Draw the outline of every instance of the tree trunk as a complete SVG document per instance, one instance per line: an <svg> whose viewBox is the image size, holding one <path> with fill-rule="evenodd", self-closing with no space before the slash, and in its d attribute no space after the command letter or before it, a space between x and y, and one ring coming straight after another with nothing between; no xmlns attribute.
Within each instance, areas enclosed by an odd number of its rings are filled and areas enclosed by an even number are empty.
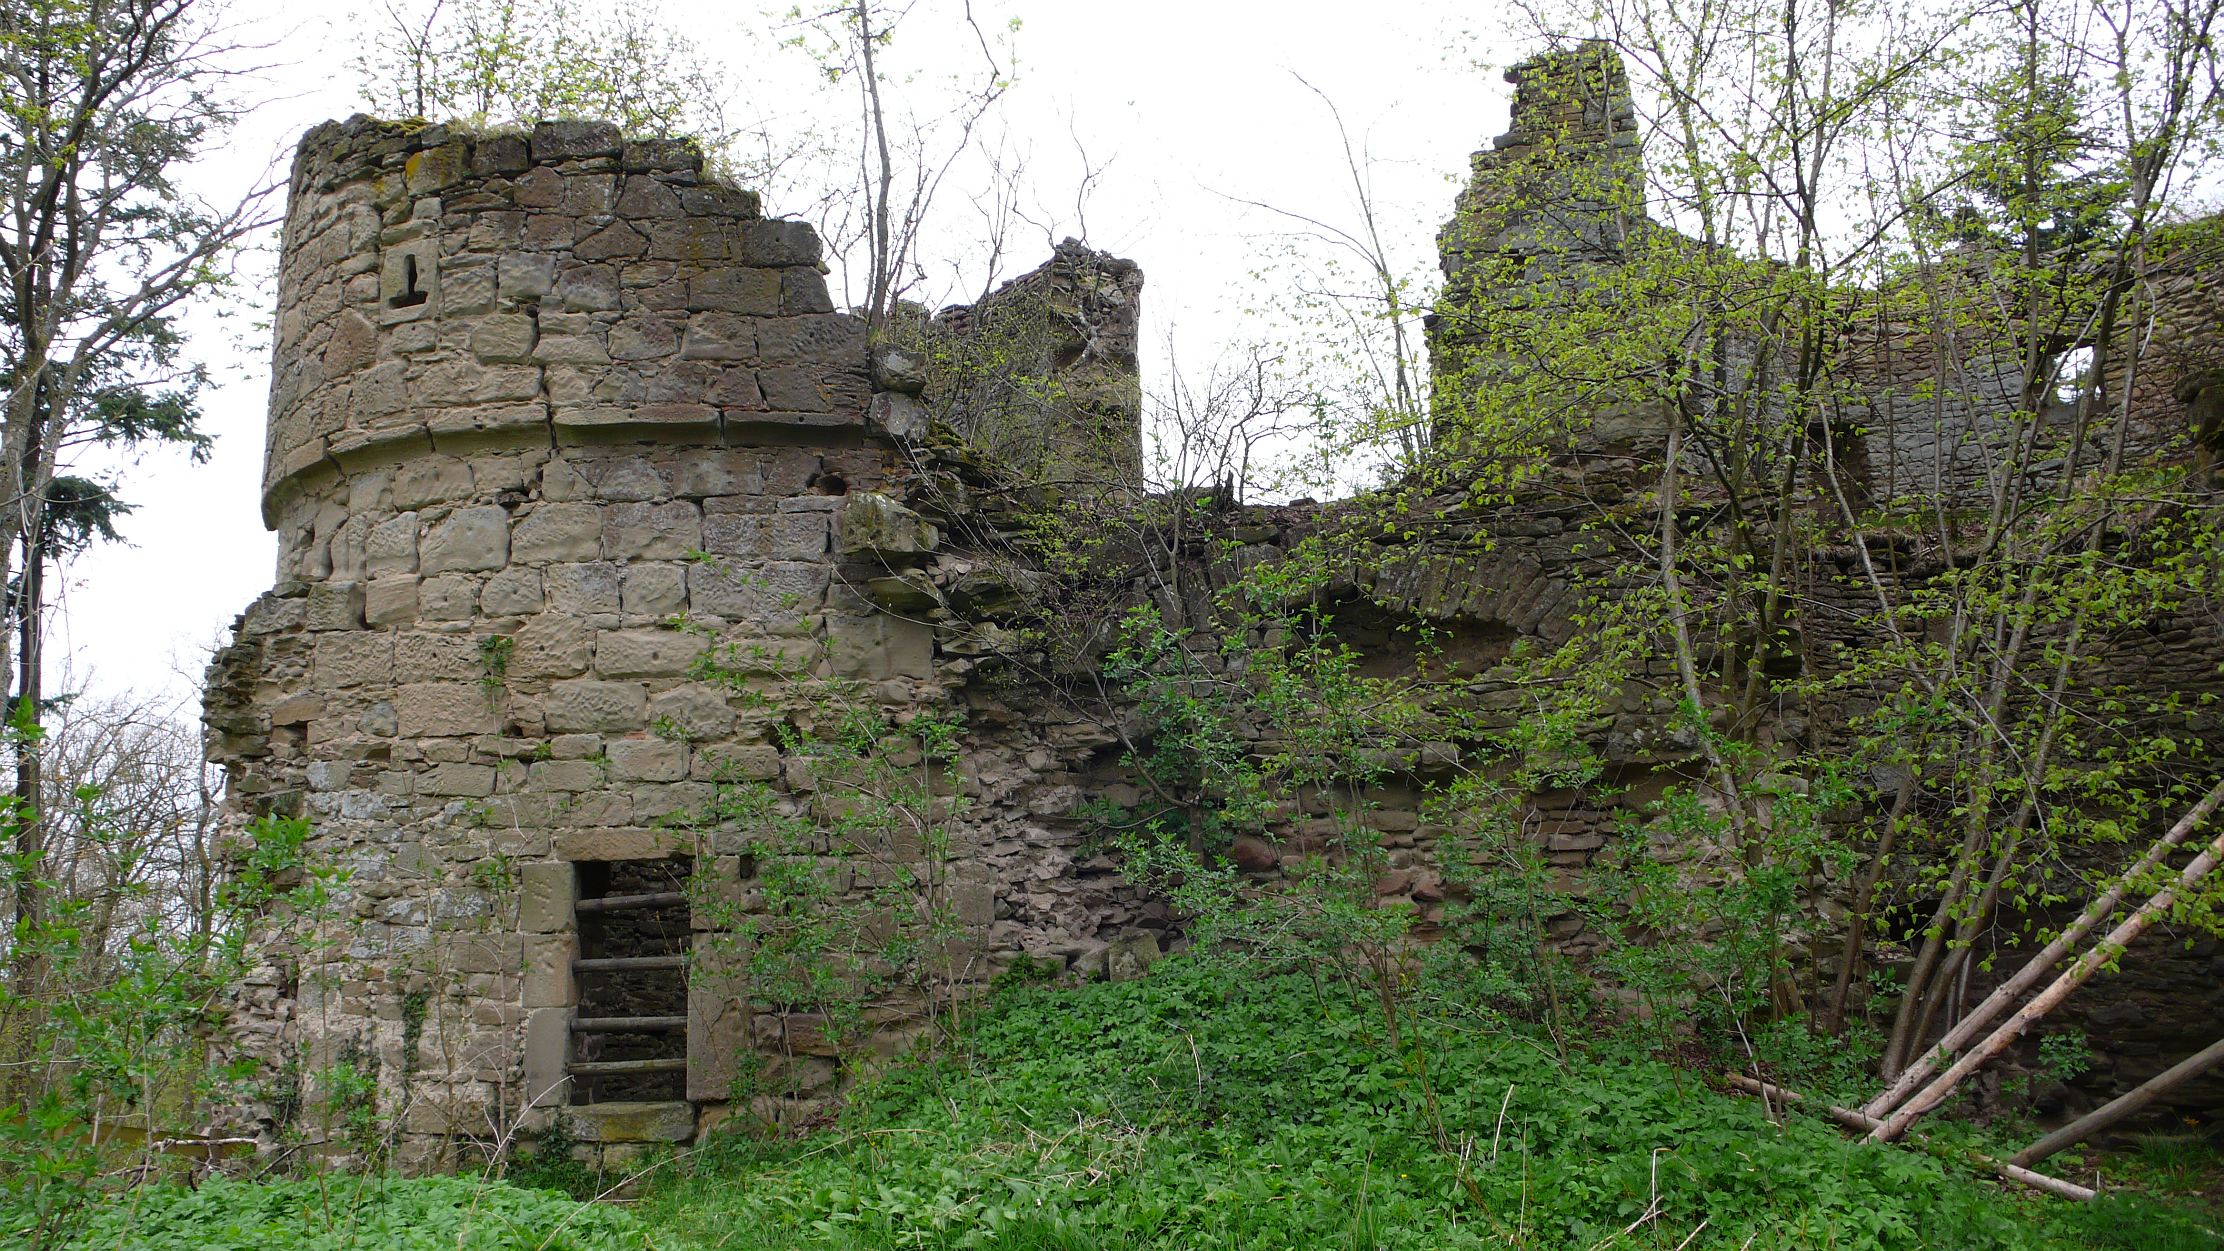
<svg viewBox="0 0 2224 1251"><path fill-rule="evenodd" d="M1927 1152L1945 1158L1960 1158L1986 1169L2005 1179L2067 1199L2089 1202L2097 1193L2088 1188L2032 1171L2019 1162L2003 1162L1973 1151L1964 1152L1920 1143ZM1805 1101L1801 1094L1739 1074L1728 1074L1725 1080L1735 1088L1788 1104ZM1843 1127L1858 1131L1872 1131L1879 1122L1857 1110L1825 1105L1826 1113Z"/></svg>
<svg viewBox="0 0 2224 1251"><path fill-rule="evenodd" d="M2224 835L2219 835L2167 885L2160 889L2038 995L1935 1080L1901 1104L1870 1136L1877 1141L1888 1141L1902 1133L1913 1121L1948 1097L1964 1079L2002 1051L2103 967L2114 960L2169 910L2180 894L2195 887L2224 861ZM2211 795L2224 795L2224 783Z"/></svg>
<svg viewBox="0 0 2224 1251"><path fill-rule="evenodd" d="M2196 828L2224 802L2224 781L2211 790L2047 946L1973 1010L1932 1049L1897 1075L1890 1086L1861 1110L1867 1115L1881 1117L1890 1113L1940 1065L1978 1035L2014 1001L2033 986L2121 903L2131 886L2161 863L2171 850L2183 844Z"/></svg>
<svg viewBox="0 0 2224 1251"><path fill-rule="evenodd" d="M2143 1109L2184 1083L2224 1062L2224 1039L2219 1041L2106 1104L2041 1138L2012 1157L2012 1163L2023 1167L2035 1164L2094 1135Z"/></svg>

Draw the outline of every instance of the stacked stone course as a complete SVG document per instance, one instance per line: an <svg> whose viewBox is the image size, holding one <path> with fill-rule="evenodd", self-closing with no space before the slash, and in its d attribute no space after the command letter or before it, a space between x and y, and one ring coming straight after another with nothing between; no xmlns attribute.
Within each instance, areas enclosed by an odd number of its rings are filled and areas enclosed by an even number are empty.
<svg viewBox="0 0 2224 1251"><path fill-rule="evenodd" d="M712 643L762 649L805 677L850 679L892 712L948 704L932 623L885 612L851 587L893 574L937 543L935 528L888 496L904 459L879 422L905 396L873 394L862 322L831 310L811 229L761 217L754 195L712 182L688 145L625 140L610 126L555 122L515 135L356 120L310 131L295 166L283 248L263 515L280 537L276 587L249 607L209 676L210 757L226 766L238 813L302 813L315 823L314 855L350 871L331 918L264 947L267 960L242 992L237 1034L245 1052L313 1075L341 1058L377 1073L405 1137L424 1151L453 1136L486 1138L565 1099L578 980L577 864L699 854L745 894L733 836L710 848L670 827L706 804L718 779L766 781L807 807L813 783L779 748L780 700L746 700L697 674L696 659ZM754 1028L739 1001L712 988L691 992L687 1093L708 1109L724 1100ZM1063 812L1028 795L1060 767L1014 720L1008 752L985 745L969 764L969 788L993 801L1017 792L1020 812ZM1028 836L1007 814L969 844L951 893L963 923L983 932L998 918L996 864ZM790 1047L779 1080L798 1097L823 1091L834 1075L825 1057ZM1085 951L1105 913L1058 904L1038 892Z"/></svg>
<svg viewBox="0 0 2224 1251"><path fill-rule="evenodd" d="M275 589L252 604L211 672L207 717L238 814L299 813L315 821L315 854L352 872L329 918L269 941L235 1018L244 1052L312 1075L340 1059L372 1068L412 1149L501 1136L569 1101L579 982L581 865L691 857L737 899L752 889L736 834L677 830L725 778L769 784L789 814L815 811L817 783L782 738L792 715L774 670L854 682L890 714L964 713L947 893L964 934L949 950L979 984L1024 952L1081 976L1132 976L1182 938L1170 910L1127 885L1081 812L1085 800L1138 801L1122 763L1122 710L1077 701L1050 673L999 668L1000 613L1040 593L1011 562L992 459L1031 474L1132 487L1142 456L1134 372L1139 269L1074 246L972 309L946 312L934 333L978 345L1001 318L1033 319L1009 369L1062 380L1059 403L970 408L939 391L931 367L866 338L862 322L832 310L809 227L762 217L754 196L708 179L694 150L577 122L488 134L355 120L310 131L297 161L285 232L263 512L281 540ZM1478 511L1459 494L1414 503L1411 532L1374 540L1328 588L1338 628L1384 671L1415 665L1406 625L1429 624L1478 724L1511 724L1525 706L1508 657L1567 641L1583 594L1621 555L1582 530L1598 504L1642 499L1643 415L1600 414L1579 491ZM1621 69L1599 48L1517 66L1514 130L1487 154L1441 242L1452 287L1516 257L1526 291L1611 262L1642 217L1642 180ZM822 1020L756 1011L713 961L688 987L683 1107L612 1106L574 1126L590 1142L685 1138L721 1116L745 1052L763 1053L769 1087L806 1104L834 1091L837 1071ZM1596 732L1619 792L1534 795L1526 827L1569 882L1689 763L1696 743L1673 725L1674 685L1663 658L1603 710ZM1448 903L1423 794L1461 752L1449 741L1422 744L1360 817L1388 854L1379 896L1411 903L1426 934ZM1235 510L1210 522L1228 557L1163 608L1173 626L1213 627L1212 587L1341 524L1336 506ZM2119 648L2131 679L2193 692L2215 688L2214 622L2188 618ZM1275 840L1240 839L1230 858L1260 883L1338 828L1332 799L1312 793L1278 815ZM1934 430L1887 421L1861 442L1883 489L1955 459ZM756 700L702 678L696 661L715 641L778 656ZM2181 963L2150 975L2175 1000L2140 1017L2186 1028L2224 1003ZM1849 709L1786 709L1766 731L1795 746ZM2172 378L2145 381L2137 403L2149 429L2180 419ZM1800 643L1812 665L1839 643L1826 610ZM874 1010L892 1046L918 1004L897 1000ZM1593 945L1577 917L1559 917L1551 938L1575 953ZM966 427L970 450L930 438L930 415ZM2199 315L2214 297L2189 278L2179 304ZM1805 594L1855 596L1822 568ZM1815 881L1809 903L1822 916L1842 883ZM630 1000L597 986L588 1006Z"/></svg>

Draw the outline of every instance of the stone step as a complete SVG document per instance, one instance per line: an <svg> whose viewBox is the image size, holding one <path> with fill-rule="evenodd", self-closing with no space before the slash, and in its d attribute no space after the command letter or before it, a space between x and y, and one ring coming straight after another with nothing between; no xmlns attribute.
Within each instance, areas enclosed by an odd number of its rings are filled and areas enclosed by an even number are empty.
<svg viewBox="0 0 2224 1251"><path fill-rule="evenodd" d="M678 1101L629 1101L573 1105L562 1109L570 1129L578 1142L601 1144L628 1143L684 1142L694 1138L696 1115L692 1104Z"/></svg>

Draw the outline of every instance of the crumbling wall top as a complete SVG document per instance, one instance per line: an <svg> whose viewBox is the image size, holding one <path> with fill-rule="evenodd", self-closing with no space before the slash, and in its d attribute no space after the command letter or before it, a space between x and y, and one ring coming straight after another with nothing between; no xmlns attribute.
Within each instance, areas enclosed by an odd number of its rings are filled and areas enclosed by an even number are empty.
<svg viewBox="0 0 2224 1251"><path fill-rule="evenodd" d="M509 133L358 118L312 128L298 150L284 230L264 503L266 520L276 526L281 498L365 465L491 441L563 443L625 435L724 443L731 426L804 428L840 442L863 430L868 397L862 323L835 312L824 283L820 241L807 223L763 218L757 196L706 176L700 151L686 141L626 138L607 123L552 122Z"/></svg>

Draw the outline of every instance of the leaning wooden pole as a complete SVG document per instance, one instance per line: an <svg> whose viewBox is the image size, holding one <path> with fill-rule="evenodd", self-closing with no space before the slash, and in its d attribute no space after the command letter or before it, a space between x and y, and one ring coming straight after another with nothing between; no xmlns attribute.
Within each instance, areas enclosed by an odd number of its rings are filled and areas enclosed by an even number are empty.
<svg viewBox="0 0 2224 1251"><path fill-rule="evenodd" d="M2088 1201L2096 1197L2097 1191L2034 1171L2015 1163L2004 1162L1974 1151L1956 1149L1918 1140L1915 1145L1942 1158L1960 1160L1991 1172L2005 1180L2071 1200ZM1725 1079L1732 1087L1786 1103L1805 1102L1801 1094L1742 1075L1728 1074ZM1856 1131L1871 1131L1878 1125L1876 1119L1856 1110L1824 1104L1829 1116L1843 1126Z"/></svg>
<svg viewBox="0 0 2224 1251"><path fill-rule="evenodd" d="M2158 891L2099 942L2078 957L2072 966L1936 1079L1901 1104L1870 1135L1873 1140L1889 1141L1905 1131L1913 1121L1944 1100L1962 1081L2011 1044L2099 970L2108 965L2169 910L2180 895L2196 886L2224 861L2224 834L2218 836L2166 886Z"/></svg>
<svg viewBox="0 0 2224 1251"><path fill-rule="evenodd" d="M2088 905L2058 936L1985 999L1935 1045L1898 1075L1883 1093L1860 1109L1865 1115L1886 1118L1944 1064L1990 1027L2015 1001L2034 986L2122 903L2132 886L2154 870L2174 848L2181 846L2224 801L2224 781L2220 781L2134 864Z"/></svg>
<svg viewBox="0 0 2224 1251"><path fill-rule="evenodd" d="M2011 1162L2021 1167L2035 1164L2108 1128L2143 1109L2179 1086L2224 1062L2224 1038L2124 1094L2034 1142L2011 1158Z"/></svg>

